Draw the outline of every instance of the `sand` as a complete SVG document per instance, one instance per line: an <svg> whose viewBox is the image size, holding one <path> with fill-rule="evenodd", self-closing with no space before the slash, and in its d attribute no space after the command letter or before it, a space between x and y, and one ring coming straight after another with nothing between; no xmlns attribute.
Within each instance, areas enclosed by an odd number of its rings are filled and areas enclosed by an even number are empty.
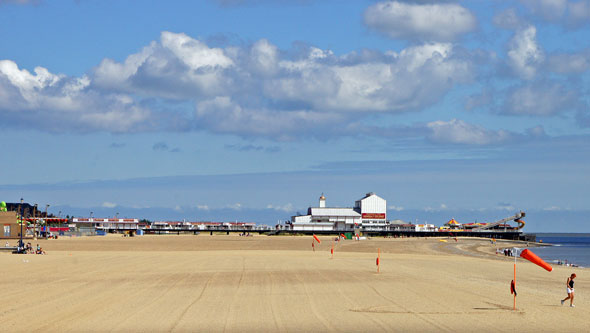
<svg viewBox="0 0 590 333"><path fill-rule="evenodd" d="M375 238L359 242L349 240L336 244L334 258L330 258L331 237L322 237L322 243L312 252L311 237L208 235L154 235L129 238L114 235L38 241L49 255L14 255L0 252L0 327L3 332L36 331L52 332L75 331L175 331L229 332L272 331L406 332L473 331L493 332L590 331L590 302L587 296L590 285L589 269L557 267L551 273L523 260L517 262L517 310L513 312L513 298L508 289L513 276L513 258L494 255L495 248L488 240L466 239L408 239ZM560 305L559 300L565 297L565 279L573 272L577 272L575 308ZM381 272L377 274L375 263L377 248L381 249ZM510 244L498 242L500 247Z"/></svg>

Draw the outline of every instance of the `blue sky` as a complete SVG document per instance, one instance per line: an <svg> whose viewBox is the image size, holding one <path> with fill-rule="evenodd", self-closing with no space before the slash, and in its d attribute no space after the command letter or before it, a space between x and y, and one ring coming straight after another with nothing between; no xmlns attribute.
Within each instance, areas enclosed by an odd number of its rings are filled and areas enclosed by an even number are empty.
<svg viewBox="0 0 590 333"><path fill-rule="evenodd" d="M504 217L518 209L533 212L527 231L589 231L590 163L590 0L445 1L235 0L181 1L52 1L0 0L0 140L5 143L0 158L0 200L45 204L72 215L87 215L91 210L106 216L117 214L155 219L246 219L269 224L312 206L323 192L332 206L349 206L366 192L373 191L388 200L389 217L443 223L452 217L481 221Z"/></svg>

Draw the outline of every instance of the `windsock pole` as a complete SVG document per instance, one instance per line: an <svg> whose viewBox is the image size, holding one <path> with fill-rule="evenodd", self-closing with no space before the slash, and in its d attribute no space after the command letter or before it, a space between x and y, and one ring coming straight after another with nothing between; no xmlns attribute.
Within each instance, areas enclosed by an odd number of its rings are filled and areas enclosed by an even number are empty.
<svg viewBox="0 0 590 333"><path fill-rule="evenodd" d="M315 241L316 240L312 239L312 249L314 253L315 251Z"/></svg>
<svg viewBox="0 0 590 333"><path fill-rule="evenodd" d="M514 256L514 290L516 291L516 253ZM512 306L512 310L516 310L516 293L515 291L514 294L514 305Z"/></svg>
<svg viewBox="0 0 590 333"><path fill-rule="evenodd" d="M333 259L334 251L334 244L332 244L331 251L331 259Z"/></svg>

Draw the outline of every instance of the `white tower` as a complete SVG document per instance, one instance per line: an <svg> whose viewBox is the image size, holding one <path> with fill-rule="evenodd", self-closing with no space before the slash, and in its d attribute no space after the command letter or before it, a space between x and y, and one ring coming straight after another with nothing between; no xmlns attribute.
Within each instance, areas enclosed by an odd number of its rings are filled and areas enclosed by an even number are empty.
<svg viewBox="0 0 590 333"><path fill-rule="evenodd" d="M323 192L321 196L319 199L319 207L321 208L325 208L326 206L326 199L324 195L323 196Z"/></svg>

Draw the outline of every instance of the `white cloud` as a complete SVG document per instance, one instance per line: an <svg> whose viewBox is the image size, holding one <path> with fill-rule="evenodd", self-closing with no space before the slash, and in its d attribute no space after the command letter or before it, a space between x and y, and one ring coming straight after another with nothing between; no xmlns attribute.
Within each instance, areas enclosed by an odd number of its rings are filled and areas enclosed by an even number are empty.
<svg viewBox="0 0 590 333"><path fill-rule="evenodd" d="M543 51L537 43L536 38L536 29L533 25L517 31L509 43L508 62L517 75L524 79L529 80L535 77L537 69L544 59Z"/></svg>
<svg viewBox="0 0 590 333"><path fill-rule="evenodd" d="M399 211L397 212L402 211L404 210L404 207L400 206L391 205L391 206L386 207L390 210Z"/></svg>
<svg viewBox="0 0 590 333"><path fill-rule="evenodd" d="M302 110L284 111L265 109L244 108L227 97L223 96L197 103L195 113L196 127L218 133L235 134L246 136L270 136L282 140L289 140L298 132L302 134L307 132L306 127L316 128L323 125L332 124L341 120L339 115Z"/></svg>
<svg viewBox="0 0 590 333"><path fill-rule="evenodd" d="M164 49L169 50L174 54L176 58L181 60L192 70L198 70L204 68L226 68L232 66L233 64L232 60L227 57L221 49L215 48L210 48L202 42L194 39L182 33L173 33L164 31L161 35L161 44Z"/></svg>
<svg viewBox="0 0 590 333"><path fill-rule="evenodd" d="M269 209L277 210L278 211L291 212L295 211L294 210L293 204L289 203L288 204L276 206L271 204L268 204L266 208Z"/></svg>
<svg viewBox="0 0 590 333"><path fill-rule="evenodd" d="M590 49L586 49L576 53L559 53L553 54L548 57L547 64L548 68L552 71L556 73L565 74L580 74L589 70L590 70Z"/></svg>
<svg viewBox="0 0 590 333"><path fill-rule="evenodd" d="M424 208L424 211L429 212L433 212L447 210L448 208L446 204L442 203L439 207L434 207L434 208L429 206Z"/></svg>
<svg viewBox="0 0 590 333"><path fill-rule="evenodd" d="M578 94L574 90L569 90L562 85L556 82L536 82L511 88L503 106L502 113L508 114L519 115L549 116L579 108L581 104Z"/></svg>
<svg viewBox="0 0 590 333"><path fill-rule="evenodd" d="M234 204L228 205L225 207L231 209L236 210L241 210L242 208L242 204L240 203L236 203Z"/></svg>
<svg viewBox="0 0 590 333"><path fill-rule="evenodd" d="M88 131L127 132L173 130L205 130L216 133L280 139L292 139L298 136L320 136L338 135L335 124L344 129L362 120L363 114L404 112L423 109L435 103L456 85L472 82L475 70L468 53L457 54L453 46L447 43L427 43L406 48L398 52L361 51L338 56L329 50L302 46L291 52L283 52L267 40L260 40L248 46L213 48L200 41L181 33L162 32L160 40L152 42L120 63L110 59L104 59L89 75L77 78L54 74L39 66L33 75L9 60L0 61L0 111L6 124L20 123L46 130ZM195 113L189 114L176 101L195 105Z"/></svg>
<svg viewBox="0 0 590 333"><path fill-rule="evenodd" d="M545 211L559 211L564 210L558 206L550 206L542 209Z"/></svg>
<svg viewBox="0 0 590 333"><path fill-rule="evenodd" d="M572 2L568 3L568 13L569 15L565 23L571 26L581 26L586 25L590 23L590 0L581 0L583 1Z"/></svg>
<svg viewBox="0 0 590 333"><path fill-rule="evenodd" d="M277 47L265 39L261 39L253 44L250 49L249 56L249 66L251 70L265 76L270 76L274 74L278 71L279 67L279 51Z"/></svg>
<svg viewBox="0 0 590 333"><path fill-rule="evenodd" d="M536 138L540 138L547 137L547 135L545 131L543 126L539 125L534 127L533 127L526 130L526 133L531 137Z"/></svg>
<svg viewBox="0 0 590 333"><path fill-rule="evenodd" d="M173 99L184 99L190 97L209 96L230 89L231 83L228 77L224 75L224 71L234 65L232 59L226 54L226 50L208 47L205 43L190 37L182 33L174 33L165 31L161 33L160 43L152 42L138 53L128 56L124 63L117 63L110 59L105 59L94 71L94 81L97 86L106 90L115 90Z"/></svg>
<svg viewBox="0 0 590 333"><path fill-rule="evenodd" d="M429 122L426 127L432 131L428 137L431 141L438 143L462 144L469 145L483 145L499 143L509 140L512 136L509 132L502 130L494 131L486 129L482 126L470 124L458 119L453 119L449 121L438 120L438 121Z"/></svg>
<svg viewBox="0 0 590 333"><path fill-rule="evenodd" d="M515 9L513 8L508 8L497 14L493 18L493 22L495 25L505 29L516 29L521 28L527 23L523 19L519 17Z"/></svg>
<svg viewBox="0 0 590 333"><path fill-rule="evenodd" d="M496 209L508 211L515 211L516 209L513 204L507 203L499 202L496 208Z"/></svg>
<svg viewBox="0 0 590 333"><path fill-rule="evenodd" d="M559 19L566 13L568 2L567 0L521 0L521 1L536 14L546 19L551 21L555 21Z"/></svg>
<svg viewBox="0 0 590 333"><path fill-rule="evenodd" d="M561 24L570 27L581 27L590 23L590 0L576 0L572 1L564 0L520 0L526 7L530 9L533 14L549 22Z"/></svg>
<svg viewBox="0 0 590 333"><path fill-rule="evenodd" d="M69 78L63 75L52 74L46 68L36 67L33 74L24 69L19 69L15 62L8 60L0 60L0 113L3 117L5 122L14 124L27 123L28 127L32 126L52 131L62 131L66 128L72 131L91 131L132 132L149 126L152 115L150 111L141 107L127 96L113 93L104 94L90 88L90 78L86 76L78 78Z"/></svg>
<svg viewBox="0 0 590 333"><path fill-rule="evenodd" d="M207 211L210 210L209 206L207 205L197 205L197 209L199 210L203 210Z"/></svg>
<svg viewBox="0 0 590 333"><path fill-rule="evenodd" d="M276 78L265 85L265 93L274 100L297 102L318 110L330 110L336 112L395 112L419 109L436 101L455 84L469 82L472 78L473 66L467 61L453 57L453 49L450 44L440 43L429 43L407 48L398 53L390 52L383 59L349 64L342 59L333 59L332 63L323 63L321 58L314 57L312 51L308 58L297 61L282 61L281 65L290 75Z"/></svg>
<svg viewBox="0 0 590 333"><path fill-rule="evenodd" d="M433 41L451 41L456 39L460 35L473 31L476 27L477 21L474 15L467 9L457 4L422 4L406 3L395 1L383 1L370 6L364 13L364 21L366 25L392 38Z"/></svg>
<svg viewBox="0 0 590 333"><path fill-rule="evenodd" d="M102 207L109 208L114 208L118 206L116 203L108 202L103 202L102 205Z"/></svg>

